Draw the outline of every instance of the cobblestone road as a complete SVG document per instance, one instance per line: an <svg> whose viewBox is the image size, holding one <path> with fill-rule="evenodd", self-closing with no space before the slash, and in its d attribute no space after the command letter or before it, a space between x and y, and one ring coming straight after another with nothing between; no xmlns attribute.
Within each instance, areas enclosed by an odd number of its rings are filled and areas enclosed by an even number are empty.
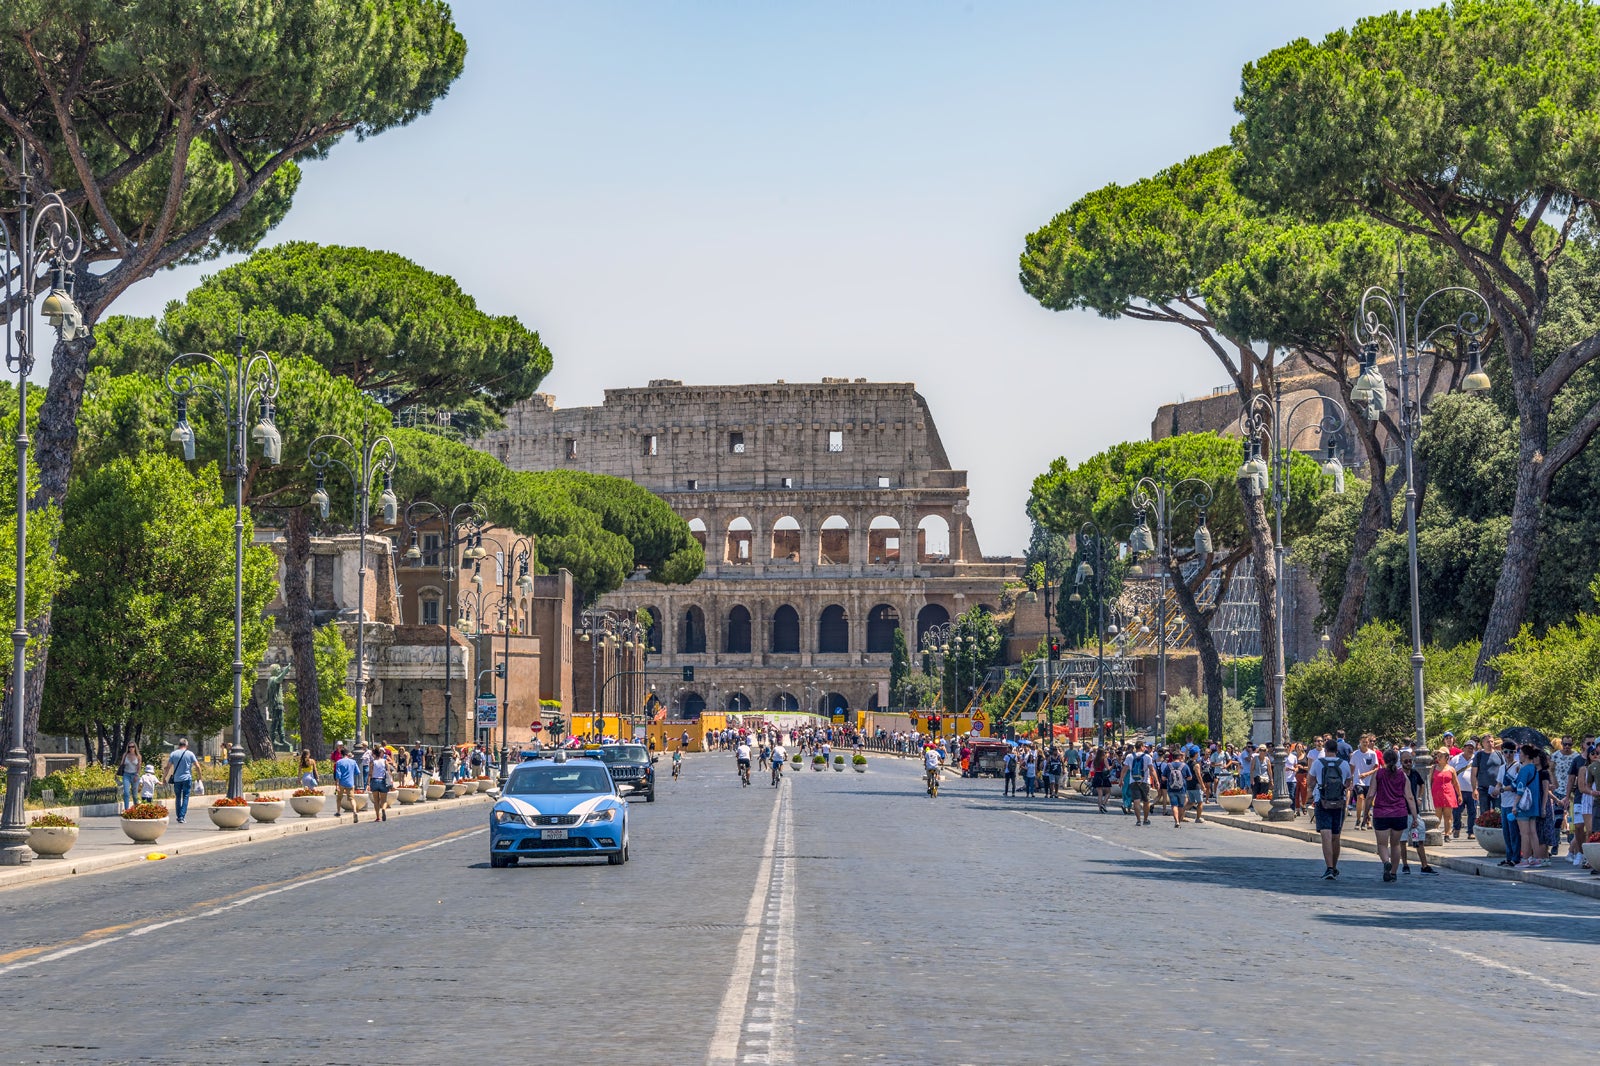
<svg viewBox="0 0 1600 1066"><path fill-rule="evenodd" d="M630 864L487 868L484 808L360 826L0 893L0 1002L7 1005L6 1062L374 1063L492 1055L496 1061L555 1063L1042 1063L1177 1059L1200 1063L1480 1060L1459 1047L1509 1046L1535 1047L1542 1062L1579 1062L1593 1050L1562 1041L1560 1025L1596 1011L1600 902L1532 887L1451 874L1381 885L1371 856L1347 855L1343 879L1324 883L1316 849L1300 842L1211 826L1140 826L1082 804L1003 799L997 782L950 781L936 801L924 796L914 765L875 757L869 774L795 773L782 789L737 787L730 763L704 755L654 804L633 804Z"/></svg>

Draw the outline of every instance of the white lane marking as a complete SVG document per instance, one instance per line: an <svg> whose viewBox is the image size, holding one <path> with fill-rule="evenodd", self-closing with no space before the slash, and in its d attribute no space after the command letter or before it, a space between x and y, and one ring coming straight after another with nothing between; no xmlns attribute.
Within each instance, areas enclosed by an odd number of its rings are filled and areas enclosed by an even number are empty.
<svg viewBox="0 0 1600 1066"><path fill-rule="evenodd" d="M795 976L796 876L795 843L793 836L792 794L786 792L782 831L784 856L779 871L777 938L772 979L774 994L771 1016L774 1034L785 1036L769 1052L769 1062L788 1063L793 1062L793 1022L795 1010Z"/></svg>
<svg viewBox="0 0 1600 1066"><path fill-rule="evenodd" d="M5 966L0 968L1 976L73 955L197 920L214 917L268 898L325 882L428 850L488 832L487 827L376 859L356 864L316 877L256 893L201 912L136 927L126 932L76 945Z"/></svg>
<svg viewBox="0 0 1600 1066"><path fill-rule="evenodd" d="M1179 861L1170 856L1147 851L1105 838L1098 835L1064 825L1028 812L1014 812L1023 816L1064 831L1077 834L1100 843L1126 850L1160 861Z"/></svg>
<svg viewBox="0 0 1600 1066"><path fill-rule="evenodd" d="M724 1066L735 1062L755 964L761 923L761 912L766 899L775 863L769 857L774 856L780 813L783 806L781 793L774 805L766 836L756 880L744 920L744 928L735 955L735 963L720 1006L717 1023L708 1051L707 1066Z"/></svg>
<svg viewBox="0 0 1600 1066"><path fill-rule="evenodd" d="M1472 963L1506 972L1521 978L1534 981L1562 994L1593 998L1600 994L1580 989L1551 980L1538 974L1515 967L1496 959L1442 944L1434 945Z"/></svg>

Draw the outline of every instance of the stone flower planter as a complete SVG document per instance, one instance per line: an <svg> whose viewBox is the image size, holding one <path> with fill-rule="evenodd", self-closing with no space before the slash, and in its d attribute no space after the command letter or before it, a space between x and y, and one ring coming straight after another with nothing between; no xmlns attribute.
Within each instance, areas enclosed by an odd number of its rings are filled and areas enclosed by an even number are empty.
<svg viewBox="0 0 1600 1066"><path fill-rule="evenodd" d="M446 786L441 782L430 779L423 789L427 800L438 800L442 798L444 794Z"/></svg>
<svg viewBox="0 0 1600 1066"><path fill-rule="evenodd" d="M369 794L363 791L354 793L354 807L352 808L351 800L346 797L339 797L339 808L344 811L352 811L357 812L367 810L369 802Z"/></svg>
<svg viewBox="0 0 1600 1066"><path fill-rule="evenodd" d="M423 794L423 789L418 787L403 787L396 789L398 802L403 805L410 805L418 803L421 799Z"/></svg>
<svg viewBox="0 0 1600 1066"><path fill-rule="evenodd" d="M79 834L79 827L63 827L39 826L29 828L27 845L37 856L45 858L61 858L75 845Z"/></svg>
<svg viewBox="0 0 1600 1066"><path fill-rule="evenodd" d="M456 779L454 783L455 794L459 797L462 797L473 794L477 788L477 783L475 779L467 778Z"/></svg>
<svg viewBox="0 0 1600 1066"><path fill-rule="evenodd" d="M834 762L833 766L834 772L844 772L845 766L843 760L839 759Z"/></svg>
<svg viewBox="0 0 1600 1066"><path fill-rule="evenodd" d="M161 837L168 827L169 819L165 817L158 819L132 819L119 817L121 828L130 840L141 843L153 843Z"/></svg>
<svg viewBox="0 0 1600 1066"><path fill-rule="evenodd" d="M867 769L867 764L864 760L860 762L853 762L852 765L855 772L861 773L865 773Z"/></svg>
<svg viewBox="0 0 1600 1066"><path fill-rule="evenodd" d="M1224 811L1231 814L1242 814L1252 806L1252 798L1247 792L1235 795L1218 794L1217 801Z"/></svg>
<svg viewBox="0 0 1600 1066"><path fill-rule="evenodd" d="M249 805L244 806L229 806L225 807L211 806L207 808L210 819L219 829L234 830L242 828L249 822L251 815Z"/></svg>
<svg viewBox="0 0 1600 1066"><path fill-rule="evenodd" d="M1503 856L1507 853L1503 833L1500 827L1489 827L1473 825L1474 838L1488 855ZM1593 845L1585 845L1586 849Z"/></svg>
<svg viewBox="0 0 1600 1066"><path fill-rule="evenodd" d="M266 823L271 823L277 820L284 812L286 808L285 802L281 800L264 801L260 800L252 800L249 805L249 811L252 818L259 822Z"/></svg>
<svg viewBox="0 0 1600 1066"><path fill-rule="evenodd" d="M826 768L825 763L821 761L813 761L812 766L813 771L820 772Z"/></svg>
<svg viewBox="0 0 1600 1066"><path fill-rule="evenodd" d="M324 809L326 798L324 794L320 793L316 795L300 796L292 796L289 800L290 807L301 817L315 817Z"/></svg>
<svg viewBox="0 0 1600 1066"><path fill-rule="evenodd" d="M1270 797L1252 799L1251 806L1260 817L1264 819L1268 817L1271 811L1272 802Z"/></svg>

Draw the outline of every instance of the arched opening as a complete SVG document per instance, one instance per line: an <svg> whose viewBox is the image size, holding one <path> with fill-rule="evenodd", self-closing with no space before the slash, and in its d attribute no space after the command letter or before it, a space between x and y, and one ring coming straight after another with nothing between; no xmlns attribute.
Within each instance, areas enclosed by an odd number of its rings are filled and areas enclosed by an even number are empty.
<svg viewBox="0 0 1600 1066"><path fill-rule="evenodd" d="M705 709L706 701L698 692L688 691L680 693L678 700L680 716L685 719L691 719L699 717Z"/></svg>
<svg viewBox="0 0 1600 1066"><path fill-rule="evenodd" d="M819 565L846 565L850 563L849 524L842 516L832 515L823 522L820 532L818 561Z"/></svg>
<svg viewBox="0 0 1600 1066"><path fill-rule="evenodd" d="M846 612L841 605L833 604L823 609L818 620L818 652L826 654L846 653L848 649L849 626Z"/></svg>
<svg viewBox="0 0 1600 1066"><path fill-rule="evenodd" d="M799 563L801 547L801 531L798 521L790 516L783 516L774 523L772 534L771 559Z"/></svg>
<svg viewBox="0 0 1600 1066"><path fill-rule="evenodd" d="M879 702L878 695L875 690L870 696L867 705L866 710L875 712L881 709Z"/></svg>
<svg viewBox="0 0 1600 1066"><path fill-rule="evenodd" d="M698 541L704 552L708 542L706 522L697 517L690 519L687 523L692 536Z"/></svg>
<svg viewBox="0 0 1600 1066"><path fill-rule="evenodd" d="M940 515L927 515L919 521L917 535L917 557L919 562L944 562L950 558L950 527L948 521Z"/></svg>
<svg viewBox="0 0 1600 1066"><path fill-rule="evenodd" d="M662 621L662 612L654 606L647 606L645 610L650 619L645 638L647 650L651 653L659 655L662 651L662 644L664 627Z"/></svg>
<svg viewBox="0 0 1600 1066"><path fill-rule="evenodd" d="M792 606L785 604L777 608L772 617L771 640L771 652L775 654L798 654L800 650L800 625L798 613Z"/></svg>
<svg viewBox="0 0 1600 1066"><path fill-rule="evenodd" d="M870 610L867 622L867 653L889 654L893 651L894 634L900 625L898 611L890 604L879 604Z"/></svg>
<svg viewBox="0 0 1600 1066"><path fill-rule="evenodd" d="M696 605L691 605L685 611L680 623L678 651L684 654L698 654L706 652L706 631L703 611Z"/></svg>
<svg viewBox="0 0 1600 1066"><path fill-rule="evenodd" d="M950 615L946 608L939 604L931 603L924 606L918 613L916 639L913 651L921 649L924 635L932 628L950 622Z"/></svg>
<svg viewBox="0 0 1600 1066"><path fill-rule="evenodd" d="M850 702L842 693L830 692L820 698L817 712L825 716L847 713L850 708Z"/></svg>
<svg viewBox="0 0 1600 1066"><path fill-rule="evenodd" d="M736 713L742 713L749 712L752 708L752 703L749 697L740 691L727 696L725 709L729 712Z"/></svg>
<svg viewBox="0 0 1600 1066"><path fill-rule="evenodd" d="M774 694L771 701L771 708L777 711L796 712L800 711L800 703L798 698L791 693L785 691L781 691Z"/></svg>
<svg viewBox="0 0 1600 1066"><path fill-rule="evenodd" d="M868 564L896 564L900 558L900 543L901 539L899 523L893 518L885 515L881 515L872 519L869 526L868 549Z"/></svg>
<svg viewBox="0 0 1600 1066"><path fill-rule="evenodd" d="M736 517L729 524L727 529L724 561L731 565L748 565L752 562L753 540L753 528L749 520L743 517Z"/></svg>
<svg viewBox="0 0 1600 1066"><path fill-rule="evenodd" d="M729 611L726 623L726 635L724 649L727 654L749 654L751 650L751 614L743 605L737 605Z"/></svg>

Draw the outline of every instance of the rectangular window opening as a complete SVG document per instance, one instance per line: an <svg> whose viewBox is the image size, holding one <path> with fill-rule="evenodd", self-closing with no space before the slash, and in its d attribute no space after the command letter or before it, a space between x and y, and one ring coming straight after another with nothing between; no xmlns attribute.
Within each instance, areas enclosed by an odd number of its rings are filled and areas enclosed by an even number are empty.
<svg viewBox="0 0 1600 1066"><path fill-rule="evenodd" d="M783 477L781 480L781 487L785 489L792 489L794 486L794 479L791 477Z"/></svg>
<svg viewBox="0 0 1600 1066"><path fill-rule="evenodd" d="M566 441L566 458L570 460L574 460L578 458L578 441L574 438L568 438Z"/></svg>
<svg viewBox="0 0 1600 1066"><path fill-rule="evenodd" d="M686 488L690 491L694 491L698 489L698 479L691 479L686 480Z"/></svg>
<svg viewBox="0 0 1600 1066"><path fill-rule="evenodd" d="M878 487L881 489L886 489L890 488L890 477L886 476L878 476Z"/></svg>
<svg viewBox="0 0 1600 1066"><path fill-rule="evenodd" d="M744 434L741 432L730 432L729 437L729 448L731 454L744 454L745 450L745 445Z"/></svg>
<svg viewBox="0 0 1600 1066"><path fill-rule="evenodd" d="M831 453L841 453L843 450L843 432L840 430L829 430L828 437L827 451Z"/></svg>
<svg viewBox="0 0 1600 1066"><path fill-rule="evenodd" d="M654 434L650 434L645 437L643 451L644 456L648 457L658 455L658 436Z"/></svg>

